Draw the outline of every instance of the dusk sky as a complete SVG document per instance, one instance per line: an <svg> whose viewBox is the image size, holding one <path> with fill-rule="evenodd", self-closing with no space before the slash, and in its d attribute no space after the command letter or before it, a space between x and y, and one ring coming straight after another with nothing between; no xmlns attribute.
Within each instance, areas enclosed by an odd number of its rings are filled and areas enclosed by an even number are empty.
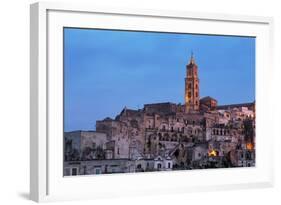
<svg viewBox="0 0 281 205"><path fill-rule="evenodd" d="M218 100L218 105L249 102L255 101L255 38L245 37L200 35L146 32L119 31L87 29L78 29L64 28L64 131L81 130L95 130L95 120L101 120L107 117L113 118L122 111L125 106L131 109L143 108L144 104L164 102L184 103L184 80L186 73L186 65L189 61L192 50L198 69L200 84L200 97L210 96Z"/></svg>

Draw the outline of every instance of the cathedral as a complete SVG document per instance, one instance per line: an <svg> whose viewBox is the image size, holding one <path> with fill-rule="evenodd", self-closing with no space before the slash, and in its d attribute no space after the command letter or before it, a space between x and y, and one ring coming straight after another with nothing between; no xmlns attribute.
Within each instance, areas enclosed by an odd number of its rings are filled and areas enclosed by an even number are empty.
<svg viewBox="0 0 281 205"><path fill-rule="evenodd" d="M200 99L200 92L199 68L194 57L193 53L186 65L185 88L184 104L168 102L147 104L141 109L130 109L126 107L113 119L108 117L102 120L96 121L96 131L80 131L66 132L64 135L65 147L64 151L65 165L64 175L74 175L72 171L77 174L123 173L128 172L153 171L162 171L182 169L217 168L223 167L254 166L255 162L254 151L255 137L255 116L254 103L246 103L230 105L217 105L217 100L209 96L204 97ZM73 162L77 163L73 166Z"/></svg>

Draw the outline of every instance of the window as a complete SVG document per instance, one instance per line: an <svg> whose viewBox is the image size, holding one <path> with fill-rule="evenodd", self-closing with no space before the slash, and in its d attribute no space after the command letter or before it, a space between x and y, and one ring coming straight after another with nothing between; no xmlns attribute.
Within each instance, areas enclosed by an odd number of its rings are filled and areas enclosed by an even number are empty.
<svg viewBox="0 0 281 205"><path fill-rule="evenodd" d="M158 169L161 169L162 166L161 163L158 163L157 166Z"/></svg>
<svg viewBox="0 0 281 205"><path fill-rule="evenodd" d="M171 165L169 161L168 166L168 168L171 168Z"/></svg>
<svg viewBox="0 0 281 205"><path fill-rule="evenodd" d="M95 173L96 174L101 174L101 172L100 168L96 168Z"/></svg>
<svg viewBox="0 0 281 205"><path fill-rule="evenodd" d="M198 97L198 92L196 92L196 97Z"/></svg>
<svg viewBox="0 0 281 205"><path fill-rule="evenodd" d="M77 171L78 173L78 169L76 168L72 168L72 173L70 174L74 176L78 174Z"/></svg>
<svg viewBox="0 0 281 205"><path fill-rule="evenodd" d="M191 98L191 92L188 92L188 98Z"/></svg>

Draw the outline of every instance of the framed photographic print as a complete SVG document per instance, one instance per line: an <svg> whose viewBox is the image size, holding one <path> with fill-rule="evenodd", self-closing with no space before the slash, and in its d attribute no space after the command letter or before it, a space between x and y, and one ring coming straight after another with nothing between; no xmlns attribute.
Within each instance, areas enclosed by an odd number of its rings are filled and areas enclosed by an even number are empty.
<svg viewBox="0 0 281 205"><path fill-rule="evenodd" d="M268 17L259 17L196 13L179 11L163 11L110 8L97 8L92 5L84 5L49 3L36 3L31 6L31 166L31 180L30 195L32 200L43 201L122 196L153 193L165 193L259 187L273 186L273 167L272 156L273 132L269 130L272 111L270 98L272 85L272 19Z"/></svg>

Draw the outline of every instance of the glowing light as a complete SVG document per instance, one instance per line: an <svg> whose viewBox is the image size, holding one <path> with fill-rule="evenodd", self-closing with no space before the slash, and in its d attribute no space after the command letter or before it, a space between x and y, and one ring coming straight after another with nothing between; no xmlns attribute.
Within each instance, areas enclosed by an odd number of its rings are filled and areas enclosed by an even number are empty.
<svg viewBox="0 0 281 205"><path fill-rule="evenodd" d="M208 155L210 157L216 157L217 155L217 151L213 149L211 150L209 150Z"/></svg>
<svg viewBox="0 0 281 205"><path fill-rule="evenodd" d="M252 143L247 143L246 146L247 150L252 150L254 147Z"/></svg>

